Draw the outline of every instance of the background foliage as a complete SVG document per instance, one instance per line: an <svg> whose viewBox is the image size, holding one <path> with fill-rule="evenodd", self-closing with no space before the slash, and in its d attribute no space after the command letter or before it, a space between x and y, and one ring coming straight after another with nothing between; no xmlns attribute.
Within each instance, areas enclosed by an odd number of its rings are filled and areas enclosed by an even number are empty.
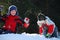
<svg viewBox="0 0 60 40"><path fill-rule="evenodd" d="M37 20L36 16L37 18L37 15L40 11L40 9L42 13L49 16L56 24L59 30L60 30L60 26L59 28L60 24L59 26L60 22L58 21L60 21L59 17L60 18L59 14L60 16L59 12L60 14L59 7L60 9L59 4L59 0L0 0L0 6L1 4L4 5L4 8L2 12L3 15L7 13L8 9L9 6L12 5L16 5L18 9L19 15L21 17L24 19L24 17L29 17L30 19L30 23L31 23L29 28L27 29L28 31L26 32L33 33L38 33L38 26L36 24ZM26 30L26 29L25 28L25 30Z"/></svg>

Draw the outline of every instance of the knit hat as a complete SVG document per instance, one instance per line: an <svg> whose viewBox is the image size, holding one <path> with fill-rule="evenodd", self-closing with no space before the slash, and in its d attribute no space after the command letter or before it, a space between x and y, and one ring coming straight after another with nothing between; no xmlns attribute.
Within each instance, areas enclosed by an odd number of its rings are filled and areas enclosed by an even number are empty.
<svg viewBox="0 0 60 40"><path fill-rule="evenodd" d="M46 18L44 14L40 13L38 15L38 20L41 20L39 21L44 20L46 19Z"/></svg>
<svg viewBox="0 0 60 40"><path fill-rule="evenodd" d="M15 5L11 5L8 9L8 11L7 15L10 15L10 13L12 10L16 10L16 15L18 15L17 8Z"/></svg>
<svg viewBox="0 0 60 40"><path fill-rule="evenodd" d="M10 11L15 10L17 11L17 7L13 5L9 7L9 9Z"/></svg>

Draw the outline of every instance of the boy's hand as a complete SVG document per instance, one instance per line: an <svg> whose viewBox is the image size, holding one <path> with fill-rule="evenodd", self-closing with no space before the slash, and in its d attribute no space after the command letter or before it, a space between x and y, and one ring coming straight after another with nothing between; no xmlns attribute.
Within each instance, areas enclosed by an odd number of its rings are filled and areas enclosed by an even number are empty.
<svg viewBox="0 0 60 40"><path fill-rule="evenodd" d="M50 34L46 34L46 38L50 38L51 35Z"/></svg>
<svg viewBox="0 0 60 40"><path fill-rule="evenodd" d="M24 22L28 24L30 19L26 17L25 16Z"/></svg>

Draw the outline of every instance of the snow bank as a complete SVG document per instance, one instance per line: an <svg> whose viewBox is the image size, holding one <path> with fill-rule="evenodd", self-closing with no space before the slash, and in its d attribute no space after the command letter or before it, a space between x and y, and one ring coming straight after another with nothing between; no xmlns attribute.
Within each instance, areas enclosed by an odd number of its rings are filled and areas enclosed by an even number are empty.
<svg viewBox="0 0 60 40"><path fill-rule="evenodd" d="M39 34L27 34L29 33L25 34L27 33L24 33L20 34L4 34L0 35L0 40L60 40L59 38L46 38L42 35L41 37Z"/></svg>

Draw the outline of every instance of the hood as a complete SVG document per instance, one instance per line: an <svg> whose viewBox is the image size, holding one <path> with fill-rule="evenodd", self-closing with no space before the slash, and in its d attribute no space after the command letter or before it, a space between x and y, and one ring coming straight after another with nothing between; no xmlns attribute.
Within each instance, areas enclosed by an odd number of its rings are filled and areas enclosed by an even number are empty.
<svg viewBox="0 0 60 40"><path fill-rule="evenodd" d="M16 10L16 15L18 15L17 7L14 5L10 5L12 6L9 6L7 15L10 15L10 13L12 10Z"/></svg>

